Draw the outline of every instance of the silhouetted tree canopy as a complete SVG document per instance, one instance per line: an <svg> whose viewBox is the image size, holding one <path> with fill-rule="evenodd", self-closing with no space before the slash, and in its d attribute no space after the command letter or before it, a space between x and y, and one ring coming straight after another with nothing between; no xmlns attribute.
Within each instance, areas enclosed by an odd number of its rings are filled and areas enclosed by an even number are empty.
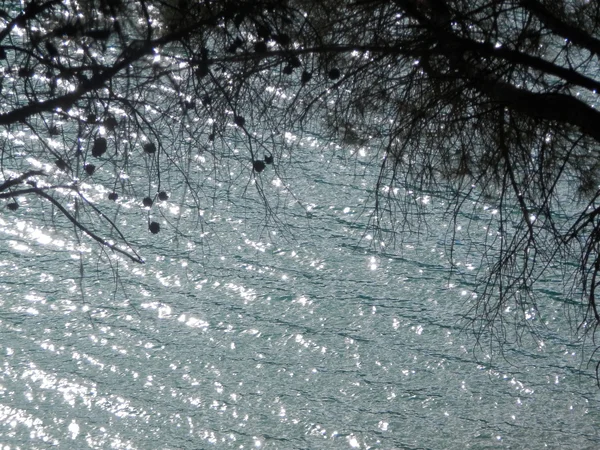
<svg viewBox="0 0 600 450"><path fill-rule="evenodd" d="M2 75L0 113L3 182L0 197L6 200L5 215L17 209L24 196L48 202L81 232L126 258L142 263L142 258L110 217L121 202L131 201L149 210L148 233L166 232L151 214L157 203L168 199L170 182L186 183L191 201L200 204L202 197L199 154L211 156L217 163L227 157L246 162L246 179L260 178L263 171L274 170L284 149L290 149L284 133L314 133L348 147L365 147L378 156L380 171L373 211L373 226L399 231L411 226L416 209L408 198L396 196L394 185L424 190L440 187L455 192L454 218L466 207L465 198L473 195L495 205L499 211L489 229L487 259L473 323L476 329L502 335L511 320L503 313L508 306L526 312L536 307L532 286L548 268L560 267L573 290L564 295L581 296L587 312L580 322L583 329L595 328L600 322L596 293L600 279L600 113L596 110L600 45L600 7L597 1L571 0L280 0L129 0L33 1L1 12L0 53ZM91 201L85 190L90 179L106 188L104 201ZM141 166L146 177L129 176ZM562 266L560 262L576 260L579 264Z"/></svg>

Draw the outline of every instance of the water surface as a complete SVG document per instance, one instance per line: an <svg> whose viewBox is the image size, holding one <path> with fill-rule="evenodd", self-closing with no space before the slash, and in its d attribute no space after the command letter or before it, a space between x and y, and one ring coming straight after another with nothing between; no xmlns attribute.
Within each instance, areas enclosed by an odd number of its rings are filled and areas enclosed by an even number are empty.
<svg viewBox="0 0 600 450"><path fill-rule="evenodd" d="M384 242L367 226L376 165L369 165L368 155L312 150L288 165L280 160L280 179L270 167L259 178L273 210L266 209L248 177L210 194L201 221L174 192L169 202L159 207L164 231L154 237L145 231L147 212L138 207L121 208L122 227L148 262L144 266L100 255L85 238L79 248L68 226L49 220L50 211L32 204L13 215L4 214L1 232L0 299L0 442L11 449L82 448L154 449L243 448L299 449L396 448L594 448L599 446L600 395L581 343L574 342L560 283L549 276L537 294L546 325L535 339L525 335L520 345L507 345L502 353L490 351L484 339L478 348L472 335L464 331L464 315L473 301L474 274L480 266L473 253L457 249L464 271L450 275L446 247L450 222L440 213L447 207L443 193L415 194L429 215L418 236L407 234ZM484 227L493 208L475 204L475 226ZM78 248L87 252L81 269ZM465 242L459 229L456 238L459 246Z"/></svg>

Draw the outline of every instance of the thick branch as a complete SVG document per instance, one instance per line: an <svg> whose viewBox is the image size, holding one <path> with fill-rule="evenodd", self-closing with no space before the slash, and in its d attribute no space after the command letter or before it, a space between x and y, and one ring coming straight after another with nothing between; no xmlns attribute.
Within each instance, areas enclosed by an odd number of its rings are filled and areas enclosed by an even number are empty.
<svg viewBox="0 0 600 450"><path fill-rule="evenodd" d="M565 22L551 13L543 4L535 0L522 0L521 5L534 15L549 29L554 33L568 40L576 45L584 48L597 55L600 55L600 40L591 36L581 29Z"/></svg>
<svg viewBox="0 0 600 450"><path fill-rule="evenodd" d="M453 35L444 33L440 37L440 42L451 42L456 44L456 49L459 53L470 52L486 57L501 59L512 65L521 65L561 79L570 84L579 86L593 91L600 92L600 82L585 76L572 69L561 67L557 65L538 57L532 56L509 48L501 47L497 48L490 43L486 42L482 43L463 38L459 38ZM441 49L446 49L448 45L443 45Z"/></svg>
<svg viewBox="0 0 600 450"><path fill-rule="evenodd" d="M40 175L46 175L43 171L32 170L27 172L16 178L7 180L2 184L0 186L0 192L4 191L12 187L21 183L28 178L33 176Z"/></svg>
<svg viewBox="0 0 600 450"><path fill-rule="evenodd" d="M48 2L40 4L34 1L30 1L22 13L11 21L0 33L0 42L6 38L11 32L13 27L18 24L21 26L28 20L29 20L48 9L49 9L58 4L62 3L62 0L49 0Z"/></svg>
<svg viewBox="0 0 600 450"><path fill-rule="evenodd" d="M487 80L478 80L478 85L482 91L490 96L495 102L533 117L565 123L578 127L581 132L591 137L600 143L600 112L574 97L564 94L533 93L506 83Z"/></svg>
<svg viewBox="0 0 600 450"><path fill-rule="evenodd" d="M86 94L100 89L119 72L130 65L147 55L152 54L153 49L178 40L200 27L212 23L212 19L206 19L184 29L166 35L153 40L142 40L132 41L113 66L93 75L91 79L80 83L78 87L74 92L41 102L33 102L4 114L0 114L0 125L8 125L21 122L36 114L53 111L57 108L68 109Z"/></svg>

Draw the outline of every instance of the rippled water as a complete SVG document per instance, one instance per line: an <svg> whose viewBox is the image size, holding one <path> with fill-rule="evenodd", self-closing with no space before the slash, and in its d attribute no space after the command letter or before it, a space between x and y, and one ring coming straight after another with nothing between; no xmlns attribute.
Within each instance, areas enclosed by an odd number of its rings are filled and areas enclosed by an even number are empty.
<svg viewBox="0 0 600 450"><path fill-rule="evenodd" d="M207 225L191 229L192 220L155 236L145 233L135 238L137 227L124 226L148 262L142 267L87 254L83 270L67 227L53 227L47 213L33 206L2 217L0 334L2 373L0 377L0 442L11 449L82 448L182 449L223 448L315 449L320 448L595 448L599 446L600 396L581 344L574 343L558 287L548 279L538 297L549 324L539 337L488 355L485 341L477 352L473 335L460 332L473 288L468 273L474 261L463 261L468 275L449 277L444 242L447 230L440 197L425 198L425 208L433 213L420 234L384 247L367 230L369 198L377 168L365 157L315 152L289 163L285 179L297 197L288 194L271 170L260 175L275 216L269 215L253 188L244 178L228 192L216 193L206 209ZM144 212L134 208L121 210L129 223L144 223ZM175 199L164 208L164 222L179 223ZM299 198L309 214L294 202ZM480 207L481 215L492 214Z"/></svg>

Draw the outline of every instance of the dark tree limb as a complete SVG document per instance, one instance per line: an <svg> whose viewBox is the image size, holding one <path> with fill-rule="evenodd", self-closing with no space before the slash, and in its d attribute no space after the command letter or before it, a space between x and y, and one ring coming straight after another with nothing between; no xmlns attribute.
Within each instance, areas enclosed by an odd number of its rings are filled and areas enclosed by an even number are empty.
<svg viewBox="0 0 600 450"><path fill-rule="evenodd" d="M134 262L143 264L144 260L137 255L133 255L126 251L119 248L116 244L112 244L97 235L79 221L54 198L42 190L35 187L32 191L39 196L50 202L60 210L62 214L78 228L91 238L103 246L112 250L128 258Z"/></svg>
<svg viewBox="0 0 600 450"><path fill-rule="evenodd" d="M7 180L2 184L0 186L0 192L4 191L12 187L21 183L27 179L33 176L42 175L46 174L42 171L31 170L25 173L16 178Z"/></svg>
<svg viewBox="0 0 600 450"><path fill-rule="evenodd" d="M536 0L521 0L522 6L533 14L549 29L554 33L568 40L576 45L586 49L595 55L600 55L600 40L593 37L581 29L569 24L557 17L542 4Z"/></svg>

